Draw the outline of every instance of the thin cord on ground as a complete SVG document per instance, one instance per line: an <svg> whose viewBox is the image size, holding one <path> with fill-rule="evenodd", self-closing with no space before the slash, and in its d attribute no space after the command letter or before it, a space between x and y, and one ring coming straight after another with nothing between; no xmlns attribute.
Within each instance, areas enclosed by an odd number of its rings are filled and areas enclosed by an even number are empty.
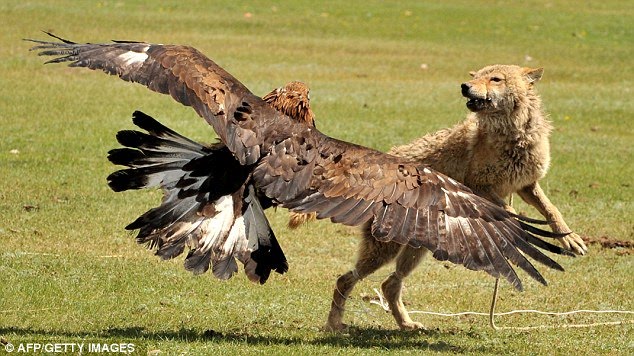
<svg viewBox="0 0 634 356"><path fill-rule="evenodd" d="M499 279L496 279L492 300L489 313L468 311L455 313L445 313L425 311L409 311L409 314L424 314L445 317L453 317L469 315L489 316L489 324L495 331L504 330L527 330L557 328L580 328L600 326L620 325L627 324L634 324L634 320L627 320L580 324L539 325L522 327L514 326L496 326L494 316L500 316L514 314L531 313L545 315L563 316L567 315L583 313L602 314L634 314L634 311L618 310L590 310L586 309L563 312L549 312L537 310L515 310L504 312L496 313L495 310L499 288ZM386 311L390 310L382 294L378 289L374 288L374 292L376 293L379 300L371 300L370 303L378 305Z"/></svg>

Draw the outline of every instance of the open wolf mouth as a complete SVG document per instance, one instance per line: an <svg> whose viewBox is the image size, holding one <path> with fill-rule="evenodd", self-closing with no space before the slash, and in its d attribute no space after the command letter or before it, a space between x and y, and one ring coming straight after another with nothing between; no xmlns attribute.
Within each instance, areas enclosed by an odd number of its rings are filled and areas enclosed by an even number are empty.
<svg viewBox="0 0 634 356"><path fill-rule="evenodd" d="M474 112L480 111L486 108L487 103L491 102L491 99L477 98L470 97L466 104L466 105L468 109Z"/></svg>
<svg viewBox="0 0 634 356"><path fill-rule="evenodd" d="M462 95L469 100L466 103L467 108L473 112L484 110L492 101L491 99L486 96L483 97L479 95L472 93L472 85L469 83L463 83L461 86Z"/></svg>

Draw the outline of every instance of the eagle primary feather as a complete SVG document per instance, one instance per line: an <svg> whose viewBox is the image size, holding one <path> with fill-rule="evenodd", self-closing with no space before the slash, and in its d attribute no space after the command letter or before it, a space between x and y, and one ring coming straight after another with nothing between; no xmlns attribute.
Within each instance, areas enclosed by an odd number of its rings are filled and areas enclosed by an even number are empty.
<svg viewBox="0 0 634 356"><path fill-rule="evenodd" d="M170 95L178 102L190 106L212 126L222 141L242 166L249 170L255 188L277 203L296 211L317 213L318 217L355 226L372 218L372 235L383 241L393 241L431 250L436 258L457 263L474 270L483 270L495 277L503 276L518 289L522 290L522 283L508 261L529 273L531 277L545 284L545 280L524 254L549 267L562 270L561 266L533 246L542 246L561 254L565 251L533 236L529 232L541 234L541 230L531 230L500 207L474 194L466 187L450 178L410 161L326 136L310 125L292 119L249 91L244 85L196 49L184 46L123 42L104 44L78 44L64 40L60 43L40 41L33 49L42 50L39 55L58 56L52 62L70 62L71 66L102 70L128 81L137 82L155 91ZM148 56L142 63L143 54Z"/></svg>

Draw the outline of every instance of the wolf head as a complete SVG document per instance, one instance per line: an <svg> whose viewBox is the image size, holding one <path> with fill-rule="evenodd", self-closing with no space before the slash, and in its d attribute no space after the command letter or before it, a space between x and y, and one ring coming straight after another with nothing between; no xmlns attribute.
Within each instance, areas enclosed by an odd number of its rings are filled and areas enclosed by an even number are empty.
<svg viewBox="0 0 634 356"><path fill-rule="evenodd" d="M488 113L503 112L510 113L518 107L523 100L534 97L533 92L533 84L541 79L543 72L543 68L536 69L511 65L491 65L483 68L476 72L470 72L473 79L461 85L462 95L468 99L466 104L467 108L473 112L484 112Z"/></svg>

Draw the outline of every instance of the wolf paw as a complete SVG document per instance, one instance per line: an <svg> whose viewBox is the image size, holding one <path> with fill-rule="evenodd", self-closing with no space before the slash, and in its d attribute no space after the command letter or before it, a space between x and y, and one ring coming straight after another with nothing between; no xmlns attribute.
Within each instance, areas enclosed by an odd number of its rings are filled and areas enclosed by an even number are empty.
<svg viewBox="0 0 634 356"><path fill-rule="evenodd" d="M564 237L559 239L560 242L564 248L573 252L579 255L585 255L588 249L583 240L579 235L573 232L569 234Z"/></svg>
<svg viewBox="0 0 634 356"><path fill-rule="evenodd" d="M331 332L342 332L348 329L348 325L344 323L332 323L328 322L323 328L324 331Z"/></svg>
<svg viewBox="0 0 634 356"><path fill-rule="evenodd" d="M400 325L399 326L401 330L417 330L424 329L424 327L422 323L418 322L410 321L412 322L404 322Z"/></svg>

